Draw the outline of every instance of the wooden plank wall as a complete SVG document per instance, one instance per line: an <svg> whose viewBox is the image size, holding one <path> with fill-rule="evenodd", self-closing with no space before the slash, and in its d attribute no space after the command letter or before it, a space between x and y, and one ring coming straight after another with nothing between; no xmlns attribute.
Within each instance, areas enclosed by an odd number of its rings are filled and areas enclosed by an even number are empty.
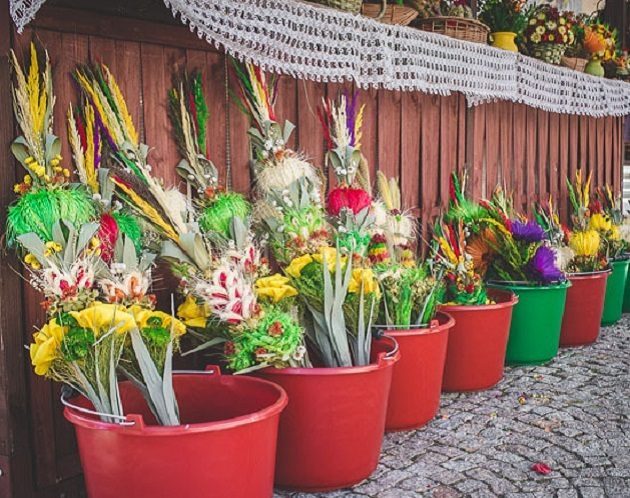
<svg viewBox="0 0 630 498"><path fill-rule="evenodd" d="M615 118L598 119L551 114L517 104L499 102L468 109L462 95L443 97L422 94L370 90L360 92L361 101L367 105L363 134L363 150L373 173L378 169L401 179L405 206L413 209L421 219L420 231L424 238L431 220L448 201L450 172L467 168L470 173L470 193L478 197L488 195L497 184L513 190L518 207L528 209L533 201L550 194L558 197L566 213L565 177L581 167L593 172L596 185L611 182L619 189L621 180L622 120ZM174 68L203 68L211 113L209 140L211 157L236 191L247 192L250 188L248 161L247 121L227 96L228 65L224 56L179 26L166 26L46 7L39 16L36 25L20 36L13 34L13 47L23 53L32 37L48 48L53 64L56 95L56 133L61 136L65 160L71 159L66 140L65 114L69 104L77 99L69 72L78 64L89 60L106 62L117 77L136 123L151 150L149 159L158 174L169 184L178 183L173 169L178 159L167 118L166 97ZM0 358L0 372L12 387L13 411L9 414L5 382L0 388L0 464L14 452L3 431L14 423L24 457L20 468L28 467L13 496L26 497L81 496L80 469L71 427L62 419L57 387L33 374L18 344L28 343L34 326L44 322L37 295L25 287L22 306L4 309L3 305L19 300L20 288L13 279L5 280L3 267L0 307L2 336L12 338L13 351L20 359L10 361ZM298 125L290 143L319 166L323 165L324 141L314 110L323 96L335 96L341 88L352 90L352 84L323 84L282 78L277 114ZM13 133L11 122L5 115L9 106L5 73L0 70L0 111L5 118L0 135L3 158L1 210L3 214L12 196L10 189L18 169L12 169L4 137ZM7 367L17 367L19 372L7 372Z"/></svg>

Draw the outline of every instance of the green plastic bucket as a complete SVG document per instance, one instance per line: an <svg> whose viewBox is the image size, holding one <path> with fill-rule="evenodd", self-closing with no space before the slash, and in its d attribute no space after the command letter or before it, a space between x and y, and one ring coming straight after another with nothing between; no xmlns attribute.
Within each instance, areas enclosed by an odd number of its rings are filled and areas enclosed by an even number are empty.
<svg viewBox="0 0 630 498"><path fill-rule="evenodd" d="M630 278L629 276L626 280L624 295L623 305L622 309L623 313L630 313ZM629 274L630 272L630 266L629 268Z"/></svg>
<svg viewBox="0 0 630 498"><path fill-rule="evenodd" d="M570 284L568 281L546 286L530 285L522 283L494 282L489 283L489 287L513 291L518 296L519 302L514 306L506 355L506 364L513 365L542 364L554 358L558 353L560 334L566 299L567 290Z"/></svg>
<svg viewBox="0 0 630 498"><path fill-rule="evenodd" d="M626 283L630 259L611 261L610 264L612 271L608 278L605 297L604 308L602 316L601 324L605 326L614 324L621 319L626 287Z"/></svg>

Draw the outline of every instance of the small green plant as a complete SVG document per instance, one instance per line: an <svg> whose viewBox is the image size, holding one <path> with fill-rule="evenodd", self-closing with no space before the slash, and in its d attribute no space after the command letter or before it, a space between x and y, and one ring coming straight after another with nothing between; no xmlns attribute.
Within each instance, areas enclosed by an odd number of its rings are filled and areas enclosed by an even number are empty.
<svg viewBox="0 0 630 498"><path fill-rule="evenodd" d="M526 0L484 0L480 6L479 19L486 24L490 28L491 32L512 32L520 35L526 28L531 11L531 7L526 7Z"/></svg>

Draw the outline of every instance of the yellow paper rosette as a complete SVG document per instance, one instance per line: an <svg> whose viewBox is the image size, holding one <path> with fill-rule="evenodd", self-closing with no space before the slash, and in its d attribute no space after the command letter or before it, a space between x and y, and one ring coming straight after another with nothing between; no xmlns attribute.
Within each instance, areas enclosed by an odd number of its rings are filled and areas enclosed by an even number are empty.
<svg viewBox="0 0 630 498"><path fill-rule="evenodd" d="M255 290L258 297L266 297L271 299L275 303L289 297L296 296L297 294L297 290L289 284L290 279L279 274L275 274L268 277L264 277L257 280L255 284Z"/></svg>
<svg viewBox="0 0 630 498"><path fill-rule="evenodd" d="M198 304L195 298L192 294L188 294L184 302L178 308L177 315L184 323L187 326L195 328L205 328L209 314L209 311L206 306Z"/></svg>

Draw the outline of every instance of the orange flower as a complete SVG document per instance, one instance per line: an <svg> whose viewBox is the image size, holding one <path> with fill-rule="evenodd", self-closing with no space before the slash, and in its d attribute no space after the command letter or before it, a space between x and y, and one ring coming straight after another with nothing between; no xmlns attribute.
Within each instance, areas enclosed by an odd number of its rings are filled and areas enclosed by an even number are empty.
<svg viewBox="0 0 630 498"><path fill-rule="evenodd" d="M494 256L495 251L492 247L496 242L496 238L494 232L489 229L484 229L481 233L472 237L467 244L466 249L467 253L472 257L474 268L477 273L482 276L487 272L488 267Z"/></svg>

